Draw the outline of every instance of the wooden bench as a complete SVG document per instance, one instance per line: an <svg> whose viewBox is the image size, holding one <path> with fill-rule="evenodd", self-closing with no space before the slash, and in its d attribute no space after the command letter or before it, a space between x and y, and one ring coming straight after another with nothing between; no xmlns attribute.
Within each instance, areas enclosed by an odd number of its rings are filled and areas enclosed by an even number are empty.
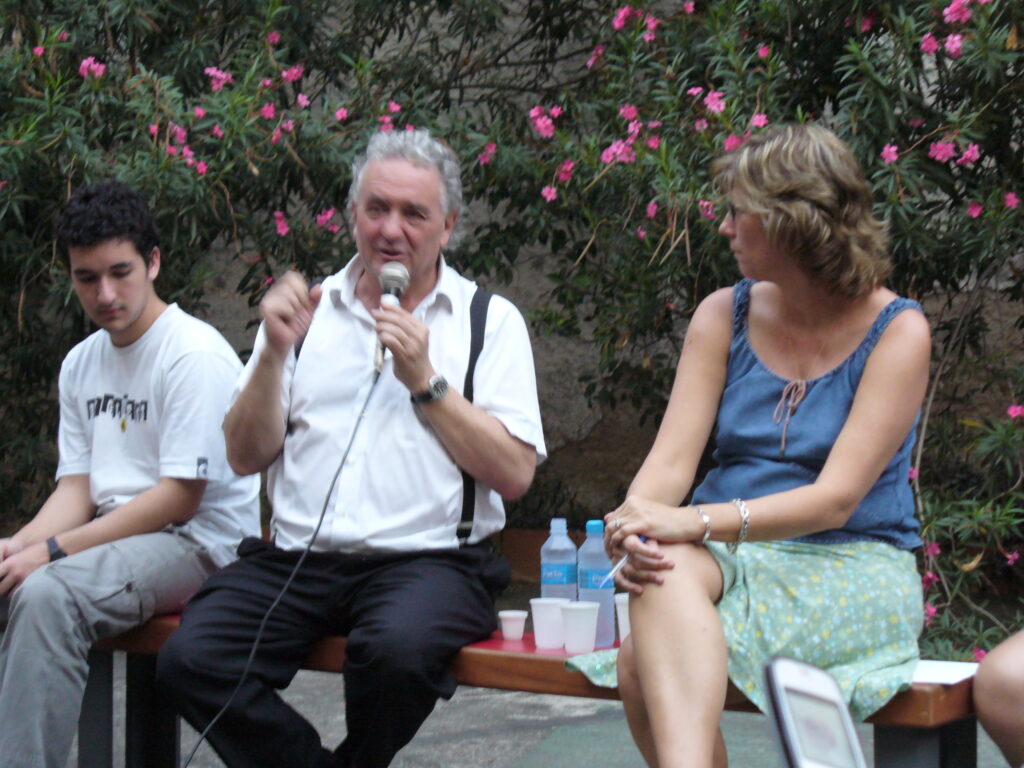
<svg viewBox="0 0 1024 768"><path fill-rule="evenodd" d="M125 768L176 768L179 764L179 720L166 699L157 693L154 682L155 656L166 639L178 626L178 617L160 616L121 636L97 642L90 656L90 674L79 727L79 768L111 768L113 764L113 651L127 653L126 677ZM971 679L954 684L916 683L867 720L874 726L874 755L877 768L976 768L976 726L971 697ZM563 651L537 650L529 634L521 641L504 641L497 632L493 638L464 647L452 662L452 670L460 684L515 691L608 699L618 699L617 691L593 685L583 674L565 668ZM328 637L317 644L303 668L326 672L340 673L344 661L345 637ZM756 712L752 704L743 701L729 710Z"/></svg>

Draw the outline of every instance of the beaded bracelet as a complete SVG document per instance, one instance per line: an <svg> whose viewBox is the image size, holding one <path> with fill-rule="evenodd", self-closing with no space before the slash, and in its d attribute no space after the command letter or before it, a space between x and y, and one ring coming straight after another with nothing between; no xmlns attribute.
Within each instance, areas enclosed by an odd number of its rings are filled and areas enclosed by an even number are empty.
<svg viewBox="0 0 1024 768"><path fill-rule="evenodd" d="M736 498L731 501L738 509L741 519L740 529L736 541L728 544L727 549L730 554L734 554L737 550L739 545L747 538L749 527L749 511L745 503L742 499Z"/></svg>
<svg viewBox="0 0 1024 768"><path fill-rule="evenodd" d="M704 525L705 530L701 541L701 545L705 545L710 538L712 530L710 517L698 506L694 506L695 511L702 521Z"/></svg>

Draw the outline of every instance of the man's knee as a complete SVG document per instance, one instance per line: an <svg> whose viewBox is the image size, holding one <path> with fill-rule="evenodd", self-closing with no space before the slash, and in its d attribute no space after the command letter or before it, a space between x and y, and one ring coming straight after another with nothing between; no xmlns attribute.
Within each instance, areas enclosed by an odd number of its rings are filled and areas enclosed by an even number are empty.
<svg viewBox="0 0 1024 768"><path fill-rule="evenodd" d="M350 635L347 654L346 672L362 672L373 677L383 685L417 684L424 683L429 685L445 669L453 651L440 648L426 634L397 625L390 625L383 628L378 628L371 638L360 638L357 632Z"/></svg>
<svg viewBox="0 0 1024 768"><path fill-rule="evenodd" d="M11 618L21 623L28 621L36 622L70 615L74 608L74 598L70 588L64 581L51 574L48 568L39 568L29 575L26 579L14 592L11 600L10 611Z"/></svg>

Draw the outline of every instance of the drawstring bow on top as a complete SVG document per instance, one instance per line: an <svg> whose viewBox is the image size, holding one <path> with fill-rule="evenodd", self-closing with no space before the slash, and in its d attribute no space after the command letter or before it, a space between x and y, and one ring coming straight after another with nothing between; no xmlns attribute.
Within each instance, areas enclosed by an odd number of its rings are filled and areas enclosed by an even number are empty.
<svg viewBox="0 0 1024 768"><path fill-rule="evenodd" d="M807 384L805 380L791 380L786 385L773 414L773 422L776 424L783 423L780 448L780 457L785 456L786 439L790 418L806 394Z"/></svg>

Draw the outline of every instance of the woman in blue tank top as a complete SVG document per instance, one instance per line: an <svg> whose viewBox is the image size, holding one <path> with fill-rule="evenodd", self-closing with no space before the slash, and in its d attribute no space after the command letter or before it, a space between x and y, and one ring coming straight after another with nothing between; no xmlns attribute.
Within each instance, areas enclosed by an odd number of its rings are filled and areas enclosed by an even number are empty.
<svg viewBox="0 0 1024 768"><path fill-rule="evenodd" d="M621 507L607 516L606 544L615 557L630 555L616 582L631 594L631 634L618 653L602 652L573 661L599 683L618 684L633 735L647 763L659 766L724 766L728 761L717 725L731 684L764 710L760 668L772 655L789 655L828 669L838 680L856 717L865 718L911 681L922 622L921 588L912 551L920 542L908 477L915 425L926 388L931 332L919 306L882 287L888 271L886 226L873 216L870 190L848 147L826 129L806 124L770 129L714 163L715 182L731 202L719 231L727 238L744 280L703 300L690 323L667 410L656 440ZM701 454L714 427L716 465L686 504Z"/></svg>

